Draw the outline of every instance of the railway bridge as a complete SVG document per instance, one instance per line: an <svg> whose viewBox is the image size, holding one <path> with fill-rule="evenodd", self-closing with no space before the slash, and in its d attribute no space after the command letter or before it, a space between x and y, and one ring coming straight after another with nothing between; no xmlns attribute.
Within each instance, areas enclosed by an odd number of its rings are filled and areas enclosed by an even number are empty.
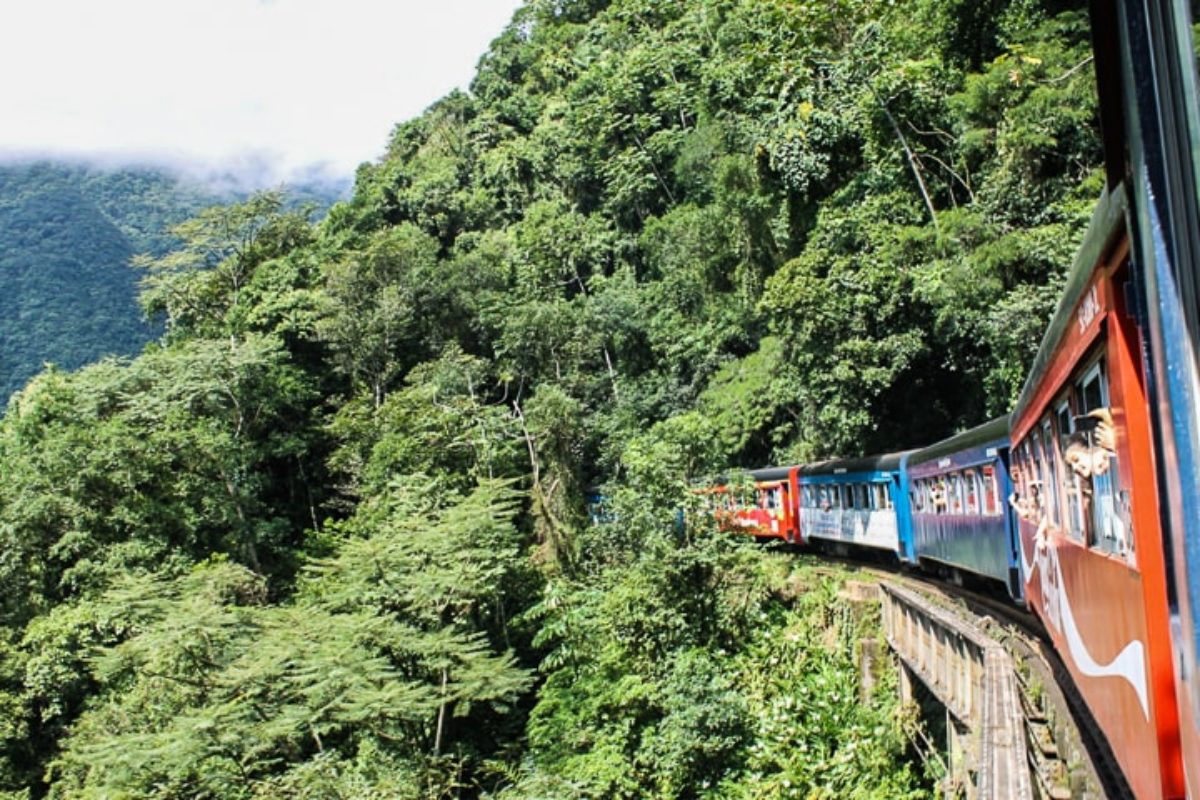
<svg viewBox="0 0 1200 800"><path fill-rule="evenodd" d="M1032 636L983 609L962 603L942 590L927 591L901 580L885 579L877 583L855 582L847 587L848 600L857 606L879 606L886 643L899 660L901 699L919 709L928 729L944 741L918 743L923 757L940 760L944 768L944 795L983 800L1011 800L1121 797L1127 792L1103 747L1095 739L1086 719L1080 720L1078 705L1058 684L1053 656ZM871 690L879 656L872 642L862 642L861 661L864 692Z"/></svg>

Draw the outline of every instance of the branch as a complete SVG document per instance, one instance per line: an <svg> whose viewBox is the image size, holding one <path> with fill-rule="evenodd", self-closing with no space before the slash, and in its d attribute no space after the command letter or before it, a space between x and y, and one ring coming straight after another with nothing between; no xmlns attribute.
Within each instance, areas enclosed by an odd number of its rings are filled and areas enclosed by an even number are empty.
<svg viewBox="0 0 1200 800"><path fill-rule="evenodd" d="M918 185L935 230L939 230L935 210L919 165L899 125L884 101L880 96L869 79L864 82L885 115L901 144Z"/></svg>
<svg viewBox="0 0 1200 800"><path fill-rule="evenodd" d="M1067 79L1069 77L1084 66L1093 61L1094 57L1093 56L1089 56L1068 70L1058 77L1046 80L1046 83L1057 83Z"/></svg>

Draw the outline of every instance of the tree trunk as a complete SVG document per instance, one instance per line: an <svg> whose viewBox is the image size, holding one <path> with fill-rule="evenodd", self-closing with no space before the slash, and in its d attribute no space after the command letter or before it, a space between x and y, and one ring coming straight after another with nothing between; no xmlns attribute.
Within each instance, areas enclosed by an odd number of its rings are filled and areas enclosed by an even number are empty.
<svg viewBox="0 0 1200 800"><path fill-rule="evenodd" d="M448 681L448 668L443 667L441 675L441 695L442 699L438 712L436 727L433 755L436 756L440 755L442 747L445 724L445 719L447 708L447 703L445 698Z"/></svg>

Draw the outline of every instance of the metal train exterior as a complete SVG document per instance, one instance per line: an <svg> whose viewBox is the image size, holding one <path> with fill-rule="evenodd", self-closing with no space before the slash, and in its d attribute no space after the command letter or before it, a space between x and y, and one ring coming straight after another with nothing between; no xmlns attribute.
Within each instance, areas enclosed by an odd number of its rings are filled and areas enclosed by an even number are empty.
<svg viewBox="0 0 1200 800"><path fill-rule="evenodd" d="M1166 538L1162 532L1145 344L1134 305L1127 198L1121 184L1101 198L1068 280L1068 285L1013 413L919 450L754 471L757 505L787 523L785 541L807 545L866 548L892 553L899 562L938 573L953 572L992 580L1038 615L1107 740L1132 792L1141 799L1186 797L1180 709L1191 698L1178 686L1172 644ZM758 535L777 535L757 509L727 507L736 529ZM777 507L784 498L793 508Z"/></svg>
<svg viewBox="0 0 1200 800"><path fill-rule="evenodd" d="M866 458L832 460L803 466L798 469L800 479L798 516L801 536L810 544L820 543L839 549L862 547L898 553L907 559L912 551L910 518L904 498L907 492L904 465L910 453L905 452Z"/></svg>
<svg viewBox="0 0 1200 800"><path fill-rule="evenodd" d="M999 418L917 452L908 460L909 493L914 551L918 563L938 571L949 570L978 574L1004 584L1014 601L1024 602L1014 517L1009 511L1009 499L1013 490L1009 467L1009 427L1007 418Z"/></svg>
<svg viewBox="0 0 1200 800"><path fill-rule="evenodd" d="M1164 545L1161 532L1141 340L1135 311L1129 304L1131 276L1123 190L1119 186L1101 201L1061 302L1012 417L1011 444L1017 494L1026 504L1017 511L1022 576L1029 605L1038 614L1109 743L1135 795L1145 798L1182 797L1184 792L1168 615Z"/></svg>
<svg viewBox="0 0 1200 800"><path fill-rule="evenodd" d="M1179 733L1188 796L1200 798L1200 113L1197 108L1197 76L1189 4L1181 0L1094 0L1091 14L1109 187L1128 186L1127 241L1128 282L1144 350L1143 373L1149 420L1149 443L1156 469L1150 474L1135 473L1145 491L1155 491L1165 550L1166 598Z"/></svg>
<svg viewBox="0 0 1200 800"><path fill-rule="evenodd" d="M1183 0L1092 0L1090 11L1108 182L1013 414L914 452L775 468L753 474L766 517L730 506L727 514L740 530L803 544L880 549L915 567L976 575L1003 583L1012 599L1037 613L1107 740L1132 792L1139 798L1200 798L1200 113L1189 7ZM765 507L783 500L793 508Z"/></svg>

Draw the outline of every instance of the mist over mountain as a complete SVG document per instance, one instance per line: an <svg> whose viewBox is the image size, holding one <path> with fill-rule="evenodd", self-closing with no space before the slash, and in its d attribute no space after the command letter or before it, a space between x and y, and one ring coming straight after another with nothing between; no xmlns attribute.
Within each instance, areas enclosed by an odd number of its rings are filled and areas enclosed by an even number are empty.
<svg viewBox="0 0 1200 800"><path fill-rule="evenodd" d="M100 160L95 163L22 159L0 164L0 406L47 362L63 369L74 369L109 355L134 355L157 334L155 326L145 320L135 300L140 276L128 263L136 253L164 254L175 242L168 229L208 206L236 201L267 185L274 174L267 159L250 159L220 168L191 165L151 166ZM340 182L317 165L287 187L292 204L310 203L322 211L348 191L349 180Z"/></svg>

